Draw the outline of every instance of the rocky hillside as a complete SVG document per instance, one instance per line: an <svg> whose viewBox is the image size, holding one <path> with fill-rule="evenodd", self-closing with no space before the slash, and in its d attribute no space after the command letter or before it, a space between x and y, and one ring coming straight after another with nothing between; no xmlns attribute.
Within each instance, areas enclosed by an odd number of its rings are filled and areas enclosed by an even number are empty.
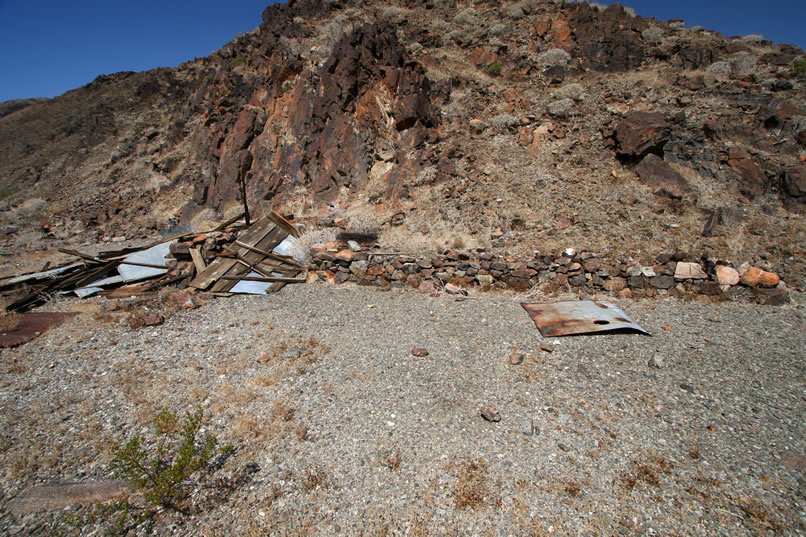
<svg viewBox="0 0 806 537"><path fill-rule="evenodd" d="M737 262L749 261L780 273L790 285L802 285L806 274L803 212L806 190L806 62L800 49L755 38L729 38L702 28L638 17L617 4L605 9L583 3L450 1L384 3L306 0L266 8L261 25L210 56L174 68L106 76L52 100L13 110L0 118L0 200L5 252L66 243L142 236L193 223L198 228L241 210L238 183L245 182L250 206L259 213L273 207L307 224L312 241L325 239L339 226L353 231L378 230L383 246L407 252L484 248L496 253L550 252L573 246L614 258L654 259L659 253L679 251Z"/></svg>

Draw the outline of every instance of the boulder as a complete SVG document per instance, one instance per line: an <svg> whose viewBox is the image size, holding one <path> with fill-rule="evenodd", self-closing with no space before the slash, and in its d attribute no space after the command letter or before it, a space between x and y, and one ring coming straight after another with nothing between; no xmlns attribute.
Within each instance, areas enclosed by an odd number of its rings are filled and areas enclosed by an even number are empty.
<svg viewBox="0 0 806 537"><path fill-rule="evenodd" d="M615 143L617 154L623 157L641 157L651 153L663 156L663 148L668 141L671 133L671 125L663 114L652 112L632 112L619 122L616 127L613 136Z"/></svg>
<svg viewBox="0 0 806 537"><path fill-rule="evenodd" d="M745 263L738 270L740 277L740 281L745 285L753 287L759 286L766 287L774 287L780 282L780 278L777 274L769 272Z"/></svg>
<svg viewBox="0 0 806 537"><path fill-rule="evenodd" d="M789 168L782 172L782 184L783 190L789 197L801 202L806 201L806 166L797 166L799 167Z"/></svg>
<svg viewBox="0 0 806 537"><path fill-rule="evenodd" d="M741 193L751 198L761 194L765 190L767 179L764 171L759 164L755 162L750 154L742 148L734 147L729 149L726 162L739 180L739 189Z"/></svg>
<svg viewBox="0 0 806 537"><path fill-rule="evenodd" d="M718 265L715 270L718 283L723 286L728 286L737 285L740 281L740 275L736 269L723 265Z"/></svg>
<svg viewBox="0 0 806 537"><path fill-rule="evenodd" d="M686 180L661 158L654 154L647 154L635 170L642 182L656 189L656 193L675 199L682 199L683 195L691 190Z"/></svg>
<svg viewBox="0 0 806 537"><path fill-rule="evenodd" d="M674 278L679 280L696 279L707 279L707 275L702 268L699 263L687 262L678 262L675 269Z"/></svg>

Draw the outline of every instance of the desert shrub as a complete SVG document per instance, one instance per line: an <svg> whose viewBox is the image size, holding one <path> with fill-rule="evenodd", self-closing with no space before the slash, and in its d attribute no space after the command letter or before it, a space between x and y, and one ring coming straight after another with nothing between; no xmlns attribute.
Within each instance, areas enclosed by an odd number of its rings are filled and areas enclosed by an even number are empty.
<svg viewBox="0 0 806 537"><path fill-rule="evenodd" d="M489 28L488 32L490 35L497 36L503 35L507 33L509 29L508 25L502 24L494 24Z"/></svg>
<svg viewBox="0 0 806 537"><path fill-rule="evenodd" d="M191 510L193 490L203 484L201 478L210 477L213 458L219 454L227 455L234 450L230 445L216 450L218 442L214 435L200 435L203 411L199 408L192 412L188 411L180 422L176 412L165 409L156 414L153 420L154 437L148 439L138 435L133 436L125 441L118 439L110 441L113 457L110 467L116 477L130 480L145 500L145 505L136 505L127 499L97 506L87 514L68 519L68 523L75 527L85 528L90 525L105 525L107 533L122 535L153 519L158 512L166 509L185 514Z"/></svg>
<svg viewBox="0 0 806 537"><path fill-rule="evenodd" d="M246 59L244 55L239 55L232 60L231 64L233 67L239 65L240 65L246 62Z"/></svg>
<svg viewBox="0 0 806 537"><path fill-rule="evenodd" d="M487 72L492 76L500 76L502 70L502 66L501 62L496 61L488 67Z"/></svg>
<svg viewBox="0 0 806 537"><path fill-rule="evenodd" d="M116 440L113 447L114 457L111 464L113 471L120 477L132 480L150 504L184 511L182 504L190 492L190 485L196 484L189 480L190 476L206 467L216 452L217 439L212 434L199 438L203 412L200 408L193 412L187 412L181 425L176 412L163 409L156 415L153 422L156 437L151 443L139 436L134 436L124 443Z"/></svg>
<svg viewBox="0 0 806 537"><path fill-rule="evenodd" d="M309 263L312 258L312 253L315 248L324 247L327 242L335 241L337 233L335 228L319 228L307 230L291 243L291 248L290 255L297 261L303 264Z"/></svg>
<svg viewBox="0 0 806 537"><path fill-rule="evenodd" d="M806 54L805 54L794 61L794 71L797 73L806 73Z"/></svg>
<svg viewBox="0 0 806 537"><path fill-rule="evenodd" d="M644 41L649 45L661 45L663 38L663 31L659 28L655 26L651 26L643 31L641 35Z"/></svg>
<svg viewBox="0 0 806 537"><path fill-rule="evenodd" d="M730 56L729 60L728 60L735 72L740 75L752 73L756 70L758 60L757 57L750 53L744 52L738 52Z"/></svg>
<svg viewBox="0 0 806 537"><path fill-rule="evenodd" d="M563 86L553 92L553 96L557 99L567 99L569 98L577 102L584 101L585 91L582 85L577 83L571 83Z"/></svg>
<svg viewBox="0 0 806 537"><path fill-rule="evenodd" d="M564 50L554 48L556 49L550 49L539 55L537 59L540 64L548 66L567 65L571 58L570 54Z"/></svg>
<svg viewBox="0 0 806 537"><path fill-rule="evenodd" d="M560 118L564 118L568 116L573 109L574 105L574 100L567 98L561 99L548 104L547 109L550 115Z"/></svg>
<svg viewBox="0 0 806 537"><path fill-rule="evenodd" d="M465 24L474 24L476 19L476 10L472 8L467 8L456 15L454 19L456 23Z"/></svg>
<svg viewBox="0 0 806 537"><path fill-rule="evenodd" d="M520 124L519 118L509 114L499 114L490 118L490 124L499 129L509 129L515 127Z"/></svg>

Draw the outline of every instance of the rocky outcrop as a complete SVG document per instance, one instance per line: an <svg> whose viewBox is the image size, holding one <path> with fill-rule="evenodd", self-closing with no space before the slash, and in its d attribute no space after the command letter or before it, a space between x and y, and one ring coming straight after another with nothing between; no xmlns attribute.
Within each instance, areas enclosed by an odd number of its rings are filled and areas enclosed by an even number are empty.
<svg viewBox="0 0 806 537"><path fill-rule="evenodd" d="M727 152L726 160L731 172L738 181L740 193L752 198L759 195L765 191L767 184L767 179L763 169L744 148L732 147Z"/></svg>
<svg viewBox="0 0 806 537"><path fill-rule="evenodd" d="M680 22L641 18L616 5L605 8L580 2L463 3L407 1L395 7L356 1L299 0L267 7L260 28L240 35L217 52L171 69L103 76L85 87L0 117L0 211L5 200L11 213L29 214L21 203L31 196L45 201L49 208L28 219L26 230L60 239L85 232L104 237L148 235L180 225L203 225L241 211L239 184L245 184L249 204L303 215L306 221L363 218L399 242L475 243L495 250L529 251L537 244L596 244L609 250L667 248L685 241L693 248L711 248L726 258L737 249L759 252L759 258L795 257L803 241L788 246L778 236L800 237L801 221L789 216L804 200L803 149L806 139L803 77L792 64L803 55L800 49L686 28ZM726 210L741 206L760 227L739 245L724 222L713 218L716 206ZM651 289L670 284L668 277L644 282ZM636 178L647 187L634 192L626 178ZM803 262L784 276L806 273Z"/></svg>
<svg viewBox="0 0 806 537"><path fill-rule="evenodd" d="M213 130L207 137L213 137L208 154L213 170L206 185L197 185L194 201L217 210L237 195L237 182L248 175L251 193L282 203L286 193L299 186L310 188L314 201L332 202L340 196L349 196L363 187L382 147L397 147L397 157L387 176L387 193L393 197L404 194L394 178L398 168L416 174L420 165L420 150L440 120L431 98L431 84L420 64L409 61L391 26L365 25L355 29L335 43L328 58L316 72L304 72L297 69L273 70L266 81L273 89L265 100L257 99L260 87L252 88L238 114L229 110L236 99L230 95L211 114ZM297 31L283 27L271 33Z"/></svg>
<svg viewBox="0 0 806 537"><path fill-rule="evenodd" d="M640 65L646 55L641 34L648 26L645 18L630 16L620 4L612 4L602 11L586 3L578 3L568 14L568 25L572 29L574 42L570 48L592 68L599 71L616 72L629 70Z"/></svg>
<svg viewBox="0 0 806 537"><path fill-rule="evenodd" d="M682 199L685 194L690 191L690 187L683 177L678 173L668 164L655 154L647 154L635 170L642 182L656 189L656 193L675 199Z"/></svg>
<svg viewBox="0 0 806 537"><path fill-rule="evenodd" d="M612 136L617 154L624 158L631 158L642 157L650 153L663 156L663 148L669 140L671 129L671 125L663 114L652 112L631 112L615 126Z"/></svg>

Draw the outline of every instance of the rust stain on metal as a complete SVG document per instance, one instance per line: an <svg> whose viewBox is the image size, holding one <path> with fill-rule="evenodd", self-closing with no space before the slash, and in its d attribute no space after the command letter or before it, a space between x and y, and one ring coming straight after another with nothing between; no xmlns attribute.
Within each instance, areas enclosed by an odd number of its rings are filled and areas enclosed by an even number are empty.
<svg viewBox="0 0 806 537"><path fill-rule="evenodd" d="M548 337L594 333L621 330L629 330L650 335L635 323L621 310L613 304L603 302L583 301L572 301L549 304L521 304L544 337Z"/></svg>
<svg viewBox="0 0 806 537"><path fill-rule="evenodd" d="M60 325L79 313L73 312L58 312L50 313L46 312L44 313L25 313L20 315L20 322L16 329L4 333L0 333L0 347L11 347L20 345L34 339L51 328Z"/></svg>

